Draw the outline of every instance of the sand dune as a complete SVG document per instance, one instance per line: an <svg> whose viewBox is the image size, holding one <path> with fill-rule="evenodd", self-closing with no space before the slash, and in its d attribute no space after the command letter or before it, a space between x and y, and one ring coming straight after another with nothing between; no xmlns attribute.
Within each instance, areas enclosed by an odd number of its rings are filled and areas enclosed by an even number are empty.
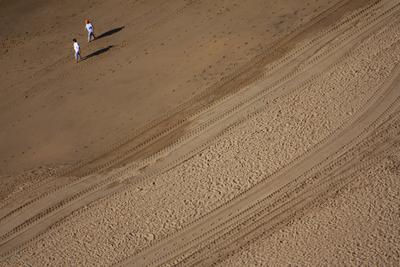
<svg viewBox="0 0 400 267"><path fill-rule="evenodd" d="M61 1L16 1L4 0L0 2L0 31L2 35L0 119L1 123L0 266L167 266L218 265L223 266L362 265L395 266L400 260L399 192L400 2L393 0L369 1L264 1L86 1L73 4ZM87 17L92 18L99 39L87 45L82 20ZM75 37L80 41L86 59L78 64L74 64L71 39Z"/></svg>

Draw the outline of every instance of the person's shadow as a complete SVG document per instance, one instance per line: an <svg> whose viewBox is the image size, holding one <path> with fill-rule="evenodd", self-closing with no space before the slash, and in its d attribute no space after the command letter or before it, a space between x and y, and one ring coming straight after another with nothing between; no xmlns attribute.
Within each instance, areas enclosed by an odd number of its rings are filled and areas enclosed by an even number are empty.
<svg viewBox="0 0 400 267"><path fill-rule="evenodd" d="M84 57L83 60L86 60L91 58L102 54L106 52L112 48L113 46L114 45L110 45L110 46L100 49Z"/></svg>
<svg viewBox="0 0 400 267"><path fill-rule="evenodd" d="M96 37L96 39L100 39L105 37L110 36L122 30L122 28L123 30L125 26L121 26L123 27L118 27L105 32L100 35Z"/></svg>

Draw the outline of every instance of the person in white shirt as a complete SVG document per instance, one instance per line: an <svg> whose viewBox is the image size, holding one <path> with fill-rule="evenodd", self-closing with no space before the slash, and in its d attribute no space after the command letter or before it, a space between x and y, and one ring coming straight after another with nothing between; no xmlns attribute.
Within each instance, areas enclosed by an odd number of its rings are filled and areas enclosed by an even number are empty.
<svg viewBox="0 0 400 267"><path fill-rule="evenodd" d="M78 63L81 58L80 51L80 46L76 39L73 39L73 46L75 53L76 64L77 63Z"/></svg>
<svg viewBox="0 0 400 267"><path fill-rule="evenodd" d="M86 19L85 21L86 25L86 29L88 33L88 42L91 42L92 40L92 36L94 41L95 37L96 38L94 34L94 28L92 24L89 20L90 19Z"/></svg>

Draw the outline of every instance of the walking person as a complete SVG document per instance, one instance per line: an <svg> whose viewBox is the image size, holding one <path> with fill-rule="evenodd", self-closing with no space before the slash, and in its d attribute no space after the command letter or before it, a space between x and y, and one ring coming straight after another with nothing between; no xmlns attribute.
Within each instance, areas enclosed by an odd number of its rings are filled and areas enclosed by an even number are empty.
<svg viewBox="0 0 400 267"><path fill-rule="evenodd" d="M92 40L92 36L94 41L95 37L96 38L94 34L94 28L92 24L89 20L90 19L86 19L85 21L86 25L86 29L88 33L88 42L91 42Z"/></svg>
<svg viewBox="0 0 400 267"><path fill-rule="evenodd" d="M73 42L73 47L75 52L75 56L76 62L77 63L80 61L81 57L80 50L80 46L76 39L74 38L73 40L74 44Z"/></svg>

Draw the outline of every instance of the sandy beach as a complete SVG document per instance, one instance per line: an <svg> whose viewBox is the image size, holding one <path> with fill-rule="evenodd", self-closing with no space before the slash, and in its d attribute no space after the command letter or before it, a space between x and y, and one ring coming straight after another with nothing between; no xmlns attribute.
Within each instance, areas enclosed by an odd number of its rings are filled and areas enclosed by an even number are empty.
<svg viewBox="0 0 400 267"><path fill-rule="evenodd" d="M2 50L0 62L0 266L361 266L397 266L400 259L400 2L396 0L365 1L331 0L293 1L230 0L124 1L91 0L79 1L22 1L0 0L0 30ZM88 44L84 22L89 17L93 23L97 39ZM74 37L80 42L83 60L75 64L72 43Z"/></svg>

